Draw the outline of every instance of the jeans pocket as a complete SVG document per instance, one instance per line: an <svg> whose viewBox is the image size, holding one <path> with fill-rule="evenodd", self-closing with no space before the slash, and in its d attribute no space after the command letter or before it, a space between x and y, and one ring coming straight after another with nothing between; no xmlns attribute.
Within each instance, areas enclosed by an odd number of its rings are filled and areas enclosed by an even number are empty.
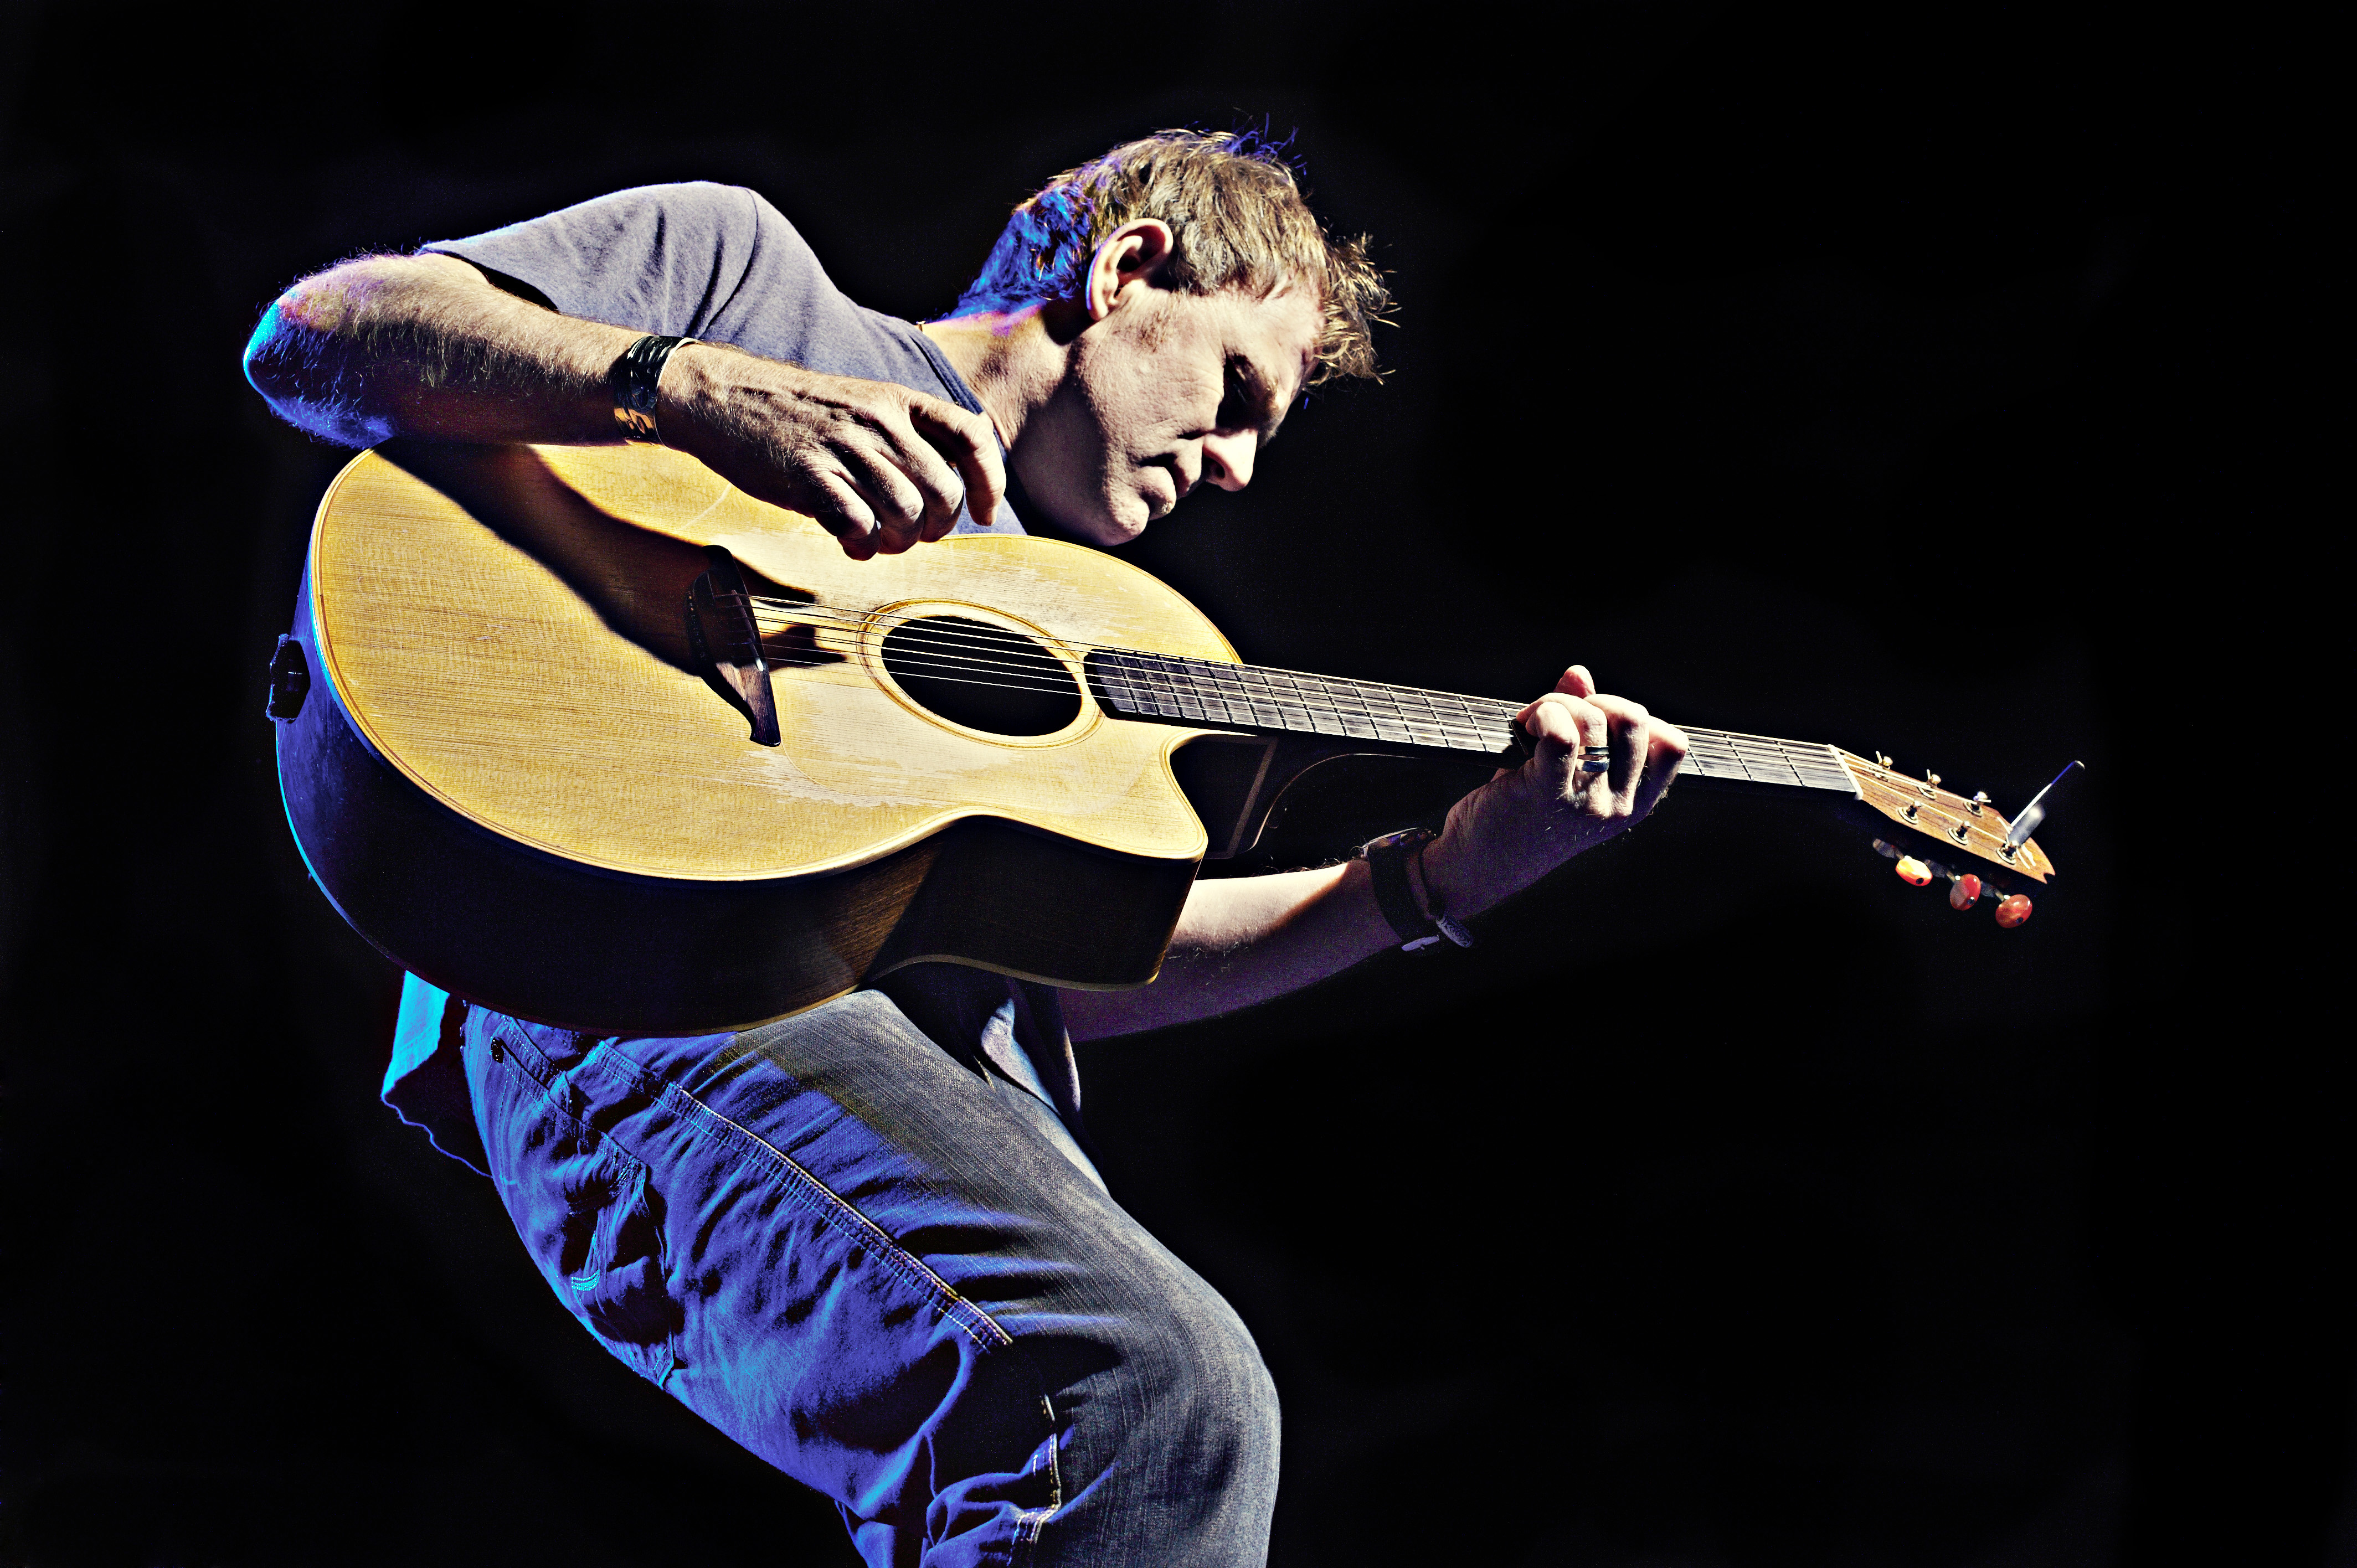
<svg viewBox="0 0 2357 1568"><path fill-rule="evenodd" d="M665 1289L660 1233L650 1202L645 1165L608 1146L603 1153L600 1173L580 1197L598 1203L589 1225L589 1245L576 1259L569 1258L564 1282L571 1308L604 1340L629 1346L661 1346L670 1339L676 1326L673 1305Z"/></svg>
<svg viewBox="0 0 2357 1568"><path fill-rule="evenodd" d="M514 1071L505 1085L515 1096L502 1110L529 1127L510 1126L491 1152L503 1201L531 1257L566 1309L617 1357L659 1382L671 1369L680 1313L667 1288L660 1202L644 1163L572 1117L527 1071Z"/></svg>

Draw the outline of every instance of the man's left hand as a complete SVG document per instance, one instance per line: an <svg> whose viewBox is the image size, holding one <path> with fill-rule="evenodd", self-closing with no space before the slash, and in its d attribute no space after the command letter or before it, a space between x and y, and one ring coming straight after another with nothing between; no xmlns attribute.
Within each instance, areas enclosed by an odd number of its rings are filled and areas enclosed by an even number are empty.
<svg viewBox="0 0 2357 1568"><path fill-rule="evenodd" d="M1573 856L1627 830L1651 811L1673 781L1688 744L1679 729L1651 716L1641 703L1599 692L1587 668L1574 664L1550 692L1524 708L1516 721L1534 743L1534 755L1521 768L1505 770L1452 808L1442 833L1424 853L1421 866L1434 908L1458 918L1478 913L1533 884ZM1590 771L1583 762L1601 760L1605 768Z"/></svg>

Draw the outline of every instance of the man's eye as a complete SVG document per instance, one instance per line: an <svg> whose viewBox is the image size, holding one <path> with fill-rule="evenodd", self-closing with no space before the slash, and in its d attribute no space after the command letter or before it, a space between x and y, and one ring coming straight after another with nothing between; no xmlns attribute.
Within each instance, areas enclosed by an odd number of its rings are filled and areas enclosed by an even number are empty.
<svg viewBox="0 0 2357 1568"><path fill-rule="evenodd" d="M1256 423L1253 406L1252 390L1245 377L1232 366L1225 374L1222 399L1217 416L1219 427L1227 430L1238 429Z"/></svg>

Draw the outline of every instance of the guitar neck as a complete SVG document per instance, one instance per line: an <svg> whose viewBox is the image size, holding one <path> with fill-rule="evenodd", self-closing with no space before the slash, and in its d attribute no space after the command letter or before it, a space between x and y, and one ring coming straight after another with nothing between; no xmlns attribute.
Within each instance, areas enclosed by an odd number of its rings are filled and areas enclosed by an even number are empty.
<svg viewBox="0 0 2357 1568"><path fill-rule="evenodd" d="M1101 703L1121 717L1277 735L1304 735L1358 743L1375 752L1481 754L1505 759L1518 749L1512 721L1524 703L1302 672L1124 650L1092 651L1084 661ZM1682 725L1691 744L1681 776L1728 785L1830 791L1854 799L1859 788L1832 746Z"/></svg>

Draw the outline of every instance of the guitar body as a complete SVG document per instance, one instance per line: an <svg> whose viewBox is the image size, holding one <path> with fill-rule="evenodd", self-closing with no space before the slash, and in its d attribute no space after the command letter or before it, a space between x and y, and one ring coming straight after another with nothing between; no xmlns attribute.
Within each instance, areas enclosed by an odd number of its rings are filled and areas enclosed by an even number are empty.
<svg viewBox="0 0 2357 1568"><path fill-rule="evenodd" d="M1206 618L1158 581L1101 553L1037 538L968 536L856 564L812 521L750 499L687 456L645 447L460 447L393 443L354 459L320 504L293 633L311 685L279 731L279 767L289 821L314 877L346 918L395 961L444 988L522 1017L602 1032L717 1032L810 1007L912 961L952 961L1067 986L1115 989L1151 981L1206 847L1206 832L1172 771L1173 752L1211 731L1109 720L1082 674L1078 644L1144 648L1232 664L1237 656ZM885 638L909 619L1013 633L1069 667L1076 712L1047 733L997 734L934 712L887 667ZM769 635L779 745L755 744L743 707L697 661L683 607L714 543L727 549L765 602L809 609Z"/></svg>

